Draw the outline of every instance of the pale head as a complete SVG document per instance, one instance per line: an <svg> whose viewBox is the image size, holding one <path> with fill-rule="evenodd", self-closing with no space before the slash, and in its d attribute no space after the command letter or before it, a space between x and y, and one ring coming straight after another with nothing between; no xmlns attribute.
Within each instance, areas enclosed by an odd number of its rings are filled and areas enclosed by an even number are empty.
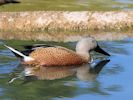
<svg viewBox="0 0 133 100"><path fill-rule="evenodd" d="M86 37L84 38L83 38L77 43L76 48L76 52L79 53L84 53L82 54L87 53L89 52L97 47L97 43L95 39L91 37Z"/></svg>
<svg viewBox="0 0 133 100"><path fill-rule="evenodd" d="M85 37L83 38L77 43L76 48L76 53L83 57L85 57L83 58L87 61L91 61L92 59L90 55L90 51L96 48L97 47L97 43L95 39L91 37Z"/></svg>
<svg viewBox="0 0 133 100"><path fill-rule="evenodd" d="M77 78L81 79L79 80L87 81L91 81L95 80L96 76L96 74L91 73L90 70L92 66L90 64L87 64L83 65L78 68L77 69L77 73L76 74Z"/></svg>
<svg viewBox="0 0 133 100"><path fill-rule="evenodd" d="M81 55L85 57L86 59L91 60L90 55L90 51L94 50L94 51L98 52L107 56L109 56L111 55L106 52L100 47L95 39L91 37L85 37L83 38L77 43L76 48L76 52Z"/></svg>

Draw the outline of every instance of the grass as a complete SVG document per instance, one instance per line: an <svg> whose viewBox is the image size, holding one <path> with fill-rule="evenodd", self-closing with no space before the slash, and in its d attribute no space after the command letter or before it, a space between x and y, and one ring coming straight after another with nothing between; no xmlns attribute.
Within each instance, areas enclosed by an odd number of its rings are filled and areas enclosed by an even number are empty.
<svg viewBox="0 0 133 100"><path fill-rule="evenodd" d="M39 1L35 0L18 0L22 3L16 4L8 4L0 6L0 11L43 11L43 10L47 11L52 10L57 11L61 10L62 11L84 11L88 10L93 11L109 11L116 10L129 9L127 8L132 9L133 7L133 3L129 4L131 3L124 4L126 3L119 2L112 0L82 0L84 1L78 0L37 0Z"/></svg>

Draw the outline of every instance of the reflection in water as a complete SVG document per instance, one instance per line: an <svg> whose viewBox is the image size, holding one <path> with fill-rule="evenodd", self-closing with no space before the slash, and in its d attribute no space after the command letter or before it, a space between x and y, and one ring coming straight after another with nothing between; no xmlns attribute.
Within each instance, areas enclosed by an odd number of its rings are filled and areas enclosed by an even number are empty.
<svg viewBox="0 0 133 100"><path fill-rule="evenodd" d="M97 76L101 70L104 66L105 65L111 60L103 60L99 62L92 68L91 64L88 64L80 66L77 70L77 77L81 80L88 81L86 80L91 81L92 81L96 79Z"/></svg>
<svg viewBox="0 0 133 100"><path fill-rule="evenodd" d="M38 68L34 66L35 67L31 66L33 67L29 66L25 66L23 66L25 65L21 66L25 68L24 71L25 76L36 76L38 79L43 80L52 80L64 78L70 76L76 75L78 79L86 81L92 81L96 79L94 78L96 78L98 74L101 70L105 64L106 64L111 60L103 60L99 62L98 61L98 65L97 63L93 68L91 65L92 64L86 64L79 66L60 66L54 67L56 66L52 67L53 66L49 67L42 67L44 66L38 67Z"/></svg>

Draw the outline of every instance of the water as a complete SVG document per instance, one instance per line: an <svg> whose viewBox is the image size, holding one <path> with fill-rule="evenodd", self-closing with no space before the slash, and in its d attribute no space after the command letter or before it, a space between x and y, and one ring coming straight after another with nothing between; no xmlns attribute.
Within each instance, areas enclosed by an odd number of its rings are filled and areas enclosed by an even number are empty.
<svg viewBox="0 0 133 100"><path fill-rule="evenodd" d="M32 0L17 0L22 2L19 4L12 4L4 5L0 6L0 11L28 11L26 10L31 11L40 11L44 10L48 11L46 10L58 11L62 10L69 11L87 11L85 10L94 11L104 11L121 10L133 10L133 1L131 0L38 0L40 1Z"/></svg>
<svg viewBox="0 0 133 100"><path fill-rule="evenodd" d="M93 80L85 81L82 80L75 75L77 74L73 74L67 77L62 78L53 80L38 80L29 78L27 79L16 79L13 83L9 84L7 82L21 73L21 75L23 70L22 66L19 66L19 61L10 51L5 48L3 48L2 43L4 42L0 42L1 46L0 47L0 99L3 100L86 100L90 99L97 100L112 100L119 99L124 100L125 98L128 99L132 98L133 88L132 90L133 79L132 75L133 71L133 66L132 68L133 62L132 63L133 57L133 39L126 39L126 40L107 42L109 41L103 41L99 43L102 47L103 48L111 54L111 57L109 57L110 61L105 64L98 75L92 74L96 76ZM23 49L20 45L28 44L33 43L41 43L37 41L36 42L32 41L28 42L24 41L7 41L6 43L18 49ZM73 49L75 46L75 42L73 43L56 43L52 42L48 44L58 44ZM94 55L95 57L99 57L99 55ZM85 67L88 68L90 67Z"/></svg>

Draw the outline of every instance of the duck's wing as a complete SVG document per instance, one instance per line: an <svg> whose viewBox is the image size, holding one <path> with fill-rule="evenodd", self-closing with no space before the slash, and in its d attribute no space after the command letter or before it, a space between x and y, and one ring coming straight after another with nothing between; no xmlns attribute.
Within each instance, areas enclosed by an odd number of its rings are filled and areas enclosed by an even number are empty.
<svg viewBox="0 0 133 100"><path fill-rule="evenodd" d="M26 49L31 49L29 50L33 49L32 50L36 49L40 47L46 48L47 47L56 47L54 45L42 44L34 44L32 45L24 45L23 47Z"/></svg>
<svg viewBox="0 0 133 100"><path fill-rule="evenodd" d="M60 66L64 65L62 66L71 65L78 65L89 62L87 61L82 57L73 51L65 48L63 47L48 47L46 48L39 48L35 50L32 52L30 53L32 54L28 55L36 60L33 62L31 62L31 64L34 63L36 63L40 65L47 66Z"/></svg>
<svg viewBox="0 0 133 100"><path fill-rule="evenodd" d="M20 52L27 56L29 56L30 53L34 51L35 50L29 49L28 50L24 50Z"/></svg>
<svg viewBox="0 0 133 100"><path fill-rule="evenodd" d="M26 50L21 51L21 53L26 54L24 55L30 56L28 55L36 49L41 48L54 47L54 45L42 44L34 44L32 45L23 45L23 46Z"/></svg>

